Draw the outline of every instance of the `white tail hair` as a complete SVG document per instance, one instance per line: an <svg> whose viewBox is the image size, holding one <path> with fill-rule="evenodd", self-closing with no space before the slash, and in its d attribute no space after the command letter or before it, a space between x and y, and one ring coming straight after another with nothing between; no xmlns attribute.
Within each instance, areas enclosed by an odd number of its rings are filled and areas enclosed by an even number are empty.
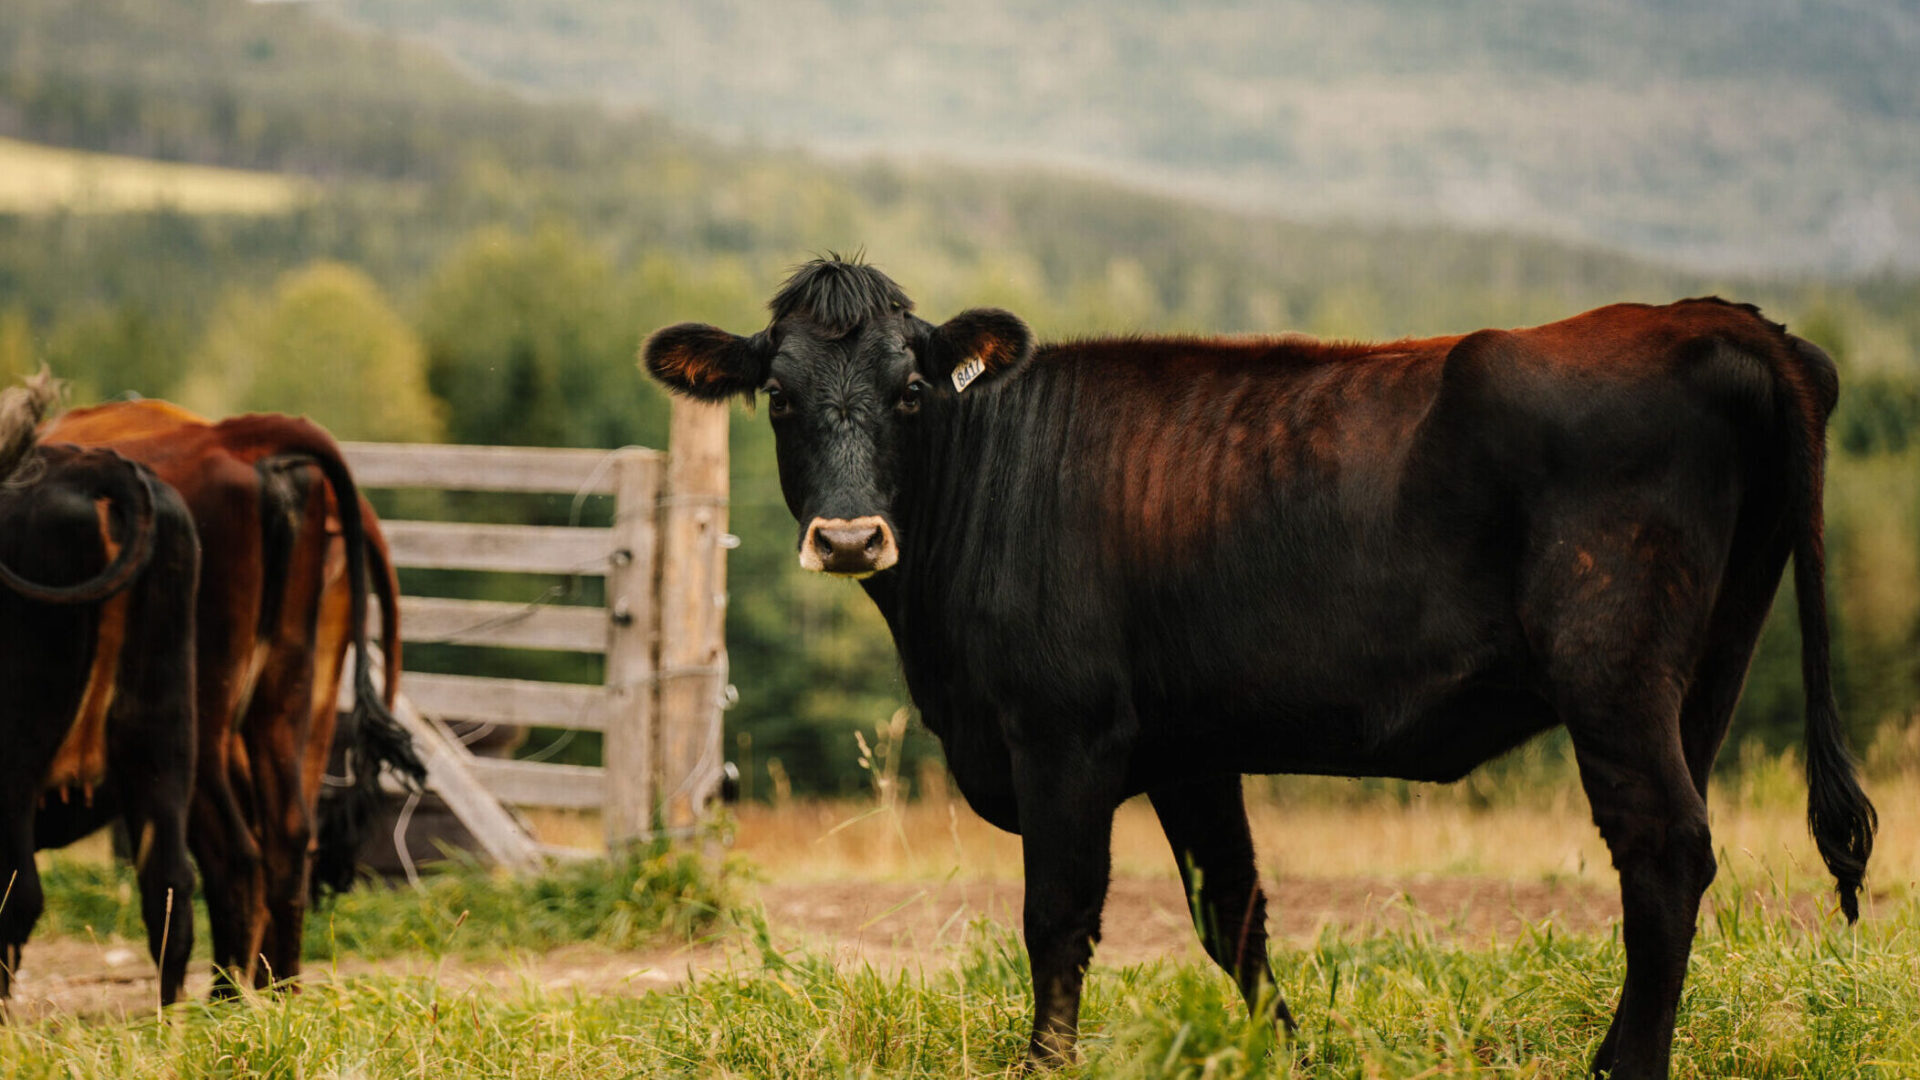
<svg viewBox="0 0 1920 1080"><path fill-rule="evenodd" d="M64 382L53 377L44 364L37 373L23 378L20 385L0 390L0 482L16 483L29 482L31 478L15 476L30 457L36 442L38 425L66 390Z"/></svg>

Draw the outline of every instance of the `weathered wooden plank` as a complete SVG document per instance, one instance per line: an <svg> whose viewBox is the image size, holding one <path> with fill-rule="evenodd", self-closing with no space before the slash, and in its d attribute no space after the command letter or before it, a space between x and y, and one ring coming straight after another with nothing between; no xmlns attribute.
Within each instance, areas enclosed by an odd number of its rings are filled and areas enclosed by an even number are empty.
<svg viewBox="0 0 1920 1080"><path fill-rule="evenodd" d="M381 525L396 567L571 574L605 574L613 546L610 529L411 521L383 521Z"/></svg>
<svg viewBox="0 0 1920 1080"><path fill-rule="evenodd" d="M589 652L603 652L607 646L609 629L607 609L595 607L527 604L406 596L400 598L402 640L419 643L434 643ZM377 637L379 630L378 612L369 612L369 633Z"/></svg>
<svg viewBox="0 0 1920 1080"><path fill-rule="evenodd" d="M586 730L604 730L607 724L609 694L604 686L407 672L402 687L422 712L437 718Z"/></svg>
<svg viewBox="0 0 1920 1080"><path fill-rule="evenodd" d="M653 679L657 619L655 603L658 552L656 510L661 479L661 463L656 456L622 455L617 459L614 534L616 553L607 581L608 606L618 617L612 624L606 655L606 679L609 697L603 759L608 770L621 781L610 788L602 819L608 849L615 850L644 836L654 822L657 740L655 725L657 694Z"/></svg>
<svg viewBox="0 0 1920 1080"><path fill-rule="evenodd" d="M498 800L512 805L548 807L566 809L598 809L602 804L606 785L604 771L598 767L473 758L467 766Z"/></svg>
<svg viewBox="0 0 1920 1080"><path fill-rule="evenodd" d="M637 448L611 452L594 449L581 449L347 442L341 446L360 486L370 488L425 488L488 491L607 494L613 491L614 483L610 462L612 453L636 453L659 457L659 452Z"/></svg>

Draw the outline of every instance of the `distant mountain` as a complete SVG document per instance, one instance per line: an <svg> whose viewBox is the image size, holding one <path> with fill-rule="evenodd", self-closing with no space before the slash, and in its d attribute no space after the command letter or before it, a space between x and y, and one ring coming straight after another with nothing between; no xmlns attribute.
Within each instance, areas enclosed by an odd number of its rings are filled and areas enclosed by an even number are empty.
<svg viewBox="0 0 1920 1080"><path fill-rule="evenodd" d="M1022 161L1064 166L1296 218L1464 224L1595 241L1704 268L1839 272L1920 267L1920 11L1914 0L1586 0L1259 2L1248 0L939 0L915 5L853 0L595 0L335 0L337 15L433 44L489 78L534 91L649 107L678 122L752 141L860 154L933 155L964 163Z"/></svg>

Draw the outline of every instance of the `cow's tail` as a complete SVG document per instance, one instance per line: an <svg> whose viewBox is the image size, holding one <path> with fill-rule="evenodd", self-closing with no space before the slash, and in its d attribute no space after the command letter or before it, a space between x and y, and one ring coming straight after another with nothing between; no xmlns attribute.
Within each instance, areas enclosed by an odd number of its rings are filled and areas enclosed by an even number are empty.
<svg viewBox="0 0 1920 1080"><path fill-rule="evenodd" d="M71 605L98 603L123 591L147 568L155 549L156 520L153 481L146 469L108 451L94 451L108 456L122 468L94 470L103 485L102 492L121 539L121 548L97 576L72 585L46 585L23 578L10 567L0 562L0 584L24 597L41 603Z"/></svg>
<svg viewBox="0 0 1920 1080"><path fill-rule="evenodd" d="M1858 782L1856 766L1841 727L1831 678L1830 641L1825 588L1823 502L1826 422L1838 399L1838 379L1832 359L1811 343L1789 336L1795 355L1781 400L1788 439L1789 526L1793 531L1794 580L1801 633L1803 682L1806 701L1805 749L1809 792L1808 825L1820 853L1836 882L1842 910L1850 923L1858 919L1858 897L1877 827L1877 813Z"/></svg>
<svg viewBox="0 0 1920 1080"><path fill-rule="evenodd" d="M366 538L371 584L381 611L381 642L383 665L382 703L390 712L395 708L402 662L402 645L399 629L399 583L387 544L377 519L363 502L363 524Z"/></svg>
<svg viewBox="0 0 1920 1080"><path fill-rule="evenodd" d="M349 630L354 658L353 704L335 727L335 744L343 748L349 782L322 802L311 890L317 896L350 888L356 875L357 854L380 802L379 777L388 768L416 789L425 783L426 770L407 732L390 711L387 701L374 687L367 637L369 581L369 532L359 491L335 441L322 429L309 423L275 416L241 417L228 424L258 423L260 447L275 453L297 453L311 457L333 490L346 555L349 587Z"/></svg>
<svg viewBox="0 0 1920 1080"><path fill-rule="evenodd" d="M46 585L25 579L4 563L0 563L0 583L23 597L48 604L91 604L118 594L144 571L154 551L155 498L148 473L140 466L93 469L105 489L101 491L122 538L120 550L95 577L72 585ZM21 385L0 390L0 484L28 484L37 476L37 425L61 395L64 386L43 367L38 374L23 379ZM110 451L95 452L124 467L127 461Z"/></svg>
<svg viewBox="0 0 1920 1080"><path fill-rule="evenodd" d="M409 735L391 712L392 695L397 689L397 613L391 563L384 550L375 554L358 489L337 453L319 462L336 494L351 583L350 623L355 662L353 706L336 727L335 742L342 747L349 774L349 784L328 802L321 818L313 880L315 894L350 889L356 875L357 857L381 802L379 779L383 769L391 769L416 790L425 784L426 771ZM367 638L367 602L370 584L381 600L387 693L383 694L374 687ZM380 564L377 574L369 574L369 561Z"/></svg>

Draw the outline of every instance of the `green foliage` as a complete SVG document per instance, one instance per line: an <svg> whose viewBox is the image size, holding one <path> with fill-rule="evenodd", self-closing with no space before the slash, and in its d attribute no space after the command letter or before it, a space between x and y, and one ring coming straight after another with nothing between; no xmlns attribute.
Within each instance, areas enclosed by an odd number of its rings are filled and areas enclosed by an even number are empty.
<svg viewBox="0 0 1920 1080"><path fill-rule="evenodd" d="M539 875L518 876L469 864L456 864L424 876L419 887L368 884L342 895L309 917L303 954L311 958L386 956L413 951L441 954L485 955L513 949L542 950L584 941L626 950L666 940L684 941L719 930L736 905L735 880L743 870L732 862L715 865L696 852L660 839L623 856L558 865Z"/></svg>
<svg viewBox="0 0 1920 1080"><path fill-rule="evenodd" d="M130 868L119 863L54 857L39 874L47 905L35 929L35 936L103 939L114 936L144 942L145 936L136 881ZM195 941L202 941L203 920L196 927Z"/></svg>
<svg viewBox="0 0 1920 1080"><path fill-rule="evenodd" d="M686 941L721 930L739 903L737 885L745 869L735 861L713 862L693 850L660 839L617 857L559 864L538 875L513 875L465 862L448 862L423 875L418 887L366 882L312 912L308 918L302 955L315 962L341 957L375 958L410 952L484 957L515 949L542 950L584 942L631 950L666 941ZM56 857L41 874L47 904L35 936L145 940L137 887L130 867ZM203 897L196 896L196 949L204 955L208 938Z"/></svg>
<svg viewBox="0 0 1920 1080"><path fill-rule="evenodd" d="M126 303L97 303L80 306L48 333L44 357L59 375L73 379L76 400L87 401L167 388L182 369L189 331L183 320L166 316L142 305Z"/></svg>
<svg viewBox="0 0 1920 1080"><path fill-rule="evenodd" d="M0 312L0 380L6 385L12 385L22 377L32 374L38 363L33 344L31 323L22 309L16 306Z"/></svg>
<svg viewBox="0 0 1920 1080"><path fill-rule="evenodd" d="M621 445L626 434L592 422L611 411L617 423L634 412L633 408L600 409L586 417L570 415L570 403L588 407L607 398L595 392L631 353L631 329L621 324L613 307L612 267L566 226L550 226L526 237L498 229L482 230L446 256L427 283L422 320L432 359L432 382L435 393L448 404L455 441L529 445Z"/></svg>
<svg viewBox="0 0 1920 1080"><path fill-rule="evenodd" d="M358 269L335 263L317 263L284 276L264 301L236 290L216 310L188 374L174 393L185 406L212 417L247 411L268 411L309 415L340 438L394 441L438 441L444 406L428 393L424 352L416 335L382 297L377 285Z"/></svg>

